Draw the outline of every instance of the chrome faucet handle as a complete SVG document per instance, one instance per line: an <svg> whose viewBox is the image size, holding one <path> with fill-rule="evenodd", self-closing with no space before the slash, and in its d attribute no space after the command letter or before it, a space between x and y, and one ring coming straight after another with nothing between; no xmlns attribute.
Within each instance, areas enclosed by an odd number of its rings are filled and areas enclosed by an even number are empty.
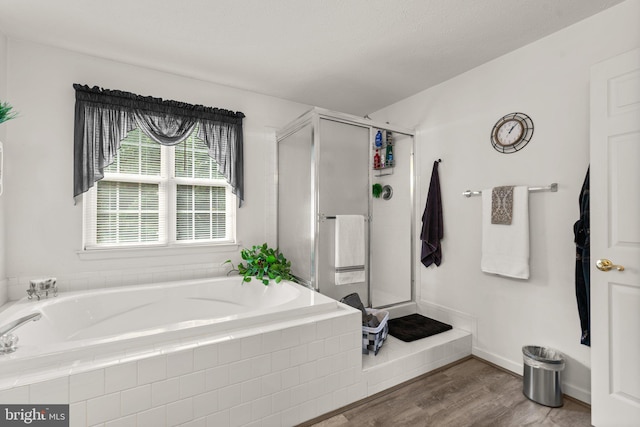
<svg viewBox="0 0 640 427"><path fill-rule="evenodd" d="M17 336L10 333L0 336L0 354L6 354L15 352L17 348L17 344L19 340Z"/></svg>
<svg viewBox="0 0 640 427"><path fill-rule="evenodd" d="M39 301L43 295L48 298L50 292L54 297L57 296L57 279L52 277L53 278L39 279L35 279L30 281L30 287L26 290L29 299L32 299L34 295L35 295Z"/></svg>
<svg viewBox="0 0 640 427"><path fill-rule="evenodd" d="M38 321L43 315L39 312L35 312L20 318L0 327L0 355L14 352L17 349L18 337L12 334L13 331L31 321Z"/></svg>

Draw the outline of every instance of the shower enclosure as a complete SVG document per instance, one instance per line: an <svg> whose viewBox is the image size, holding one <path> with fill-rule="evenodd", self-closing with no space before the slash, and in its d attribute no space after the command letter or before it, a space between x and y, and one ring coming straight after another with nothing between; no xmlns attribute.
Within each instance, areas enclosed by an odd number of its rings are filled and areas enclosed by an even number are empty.
<svg viewBox="0 0 640 427"><path fill-rule="evenodd" d="M365 305L375 307L384 307L413 300L414 240L414 179L413 168L414 148L413 131L345 114L314 108L294 121L277 133L278 209L277 239L279 249L292 261L292 272L297 281L334 299L339 299L356 291ZM352 266L339 266L341 258L335 252L343 245L342 254L356 247L354 254L364 247L362 261L354 262ZM359 236L345 243L343 224L336 233L337 222L355 219L359 232L349 236ZM380 198L373 198L372 188L375 183L384 189ZM380 136L384 137L384 147L376 146L376 134L380 145ZM385 156L386 165L380 165L380 152ZM350 280L338 278L346 273ZM392 159L386 159L390 152Z"/></svg>

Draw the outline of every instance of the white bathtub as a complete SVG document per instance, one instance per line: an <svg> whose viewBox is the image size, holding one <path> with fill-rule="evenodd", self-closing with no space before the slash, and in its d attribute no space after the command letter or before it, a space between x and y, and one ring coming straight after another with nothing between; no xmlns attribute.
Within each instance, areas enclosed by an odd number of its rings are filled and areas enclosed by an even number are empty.
<svg viewBox="0 0 640 427"><path fill-rule="evenodd" d="M186 348L213 339L233 339L234 334L241 336L242 331L337 310L336 301L294 283L285 281L267 286L255 280L244 284L238 276L220 278L65 293L39 301L24 298L6 307L0 314L0 326L37 311L43 315L40 320L27 323L13 332L19 339L17 352L0 356L0 388L13 386L34 379L28 378L57 370L68 372L96 361L105 364L151 352L166 352L173 348Z"/></svg>

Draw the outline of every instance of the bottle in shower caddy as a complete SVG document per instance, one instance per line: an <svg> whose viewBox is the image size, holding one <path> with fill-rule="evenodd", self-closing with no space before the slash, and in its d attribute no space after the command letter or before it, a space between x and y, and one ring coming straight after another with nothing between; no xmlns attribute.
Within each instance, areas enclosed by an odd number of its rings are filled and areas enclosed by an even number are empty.
<svg viewBox="0 0 640 427"><path fill-rule="evenodd" d="M381 164L381 159L380 154L378 149L376 149L374 157L374 169L379 169L382 167Z"/></svg>
<svg viewBox="0 0 640 427"><path fill-rule="evenodd" d="M376 148L381 148L382 146L382 131L380 130L378 130L375 137L375 144Z"/></svg>
<svg viewBox="0 0 640 427"><path fill-rule="evenodd" d="M390 143L386 148L385 162L388 166L392 166L393 164L393 151L392 146Z"/></svg>

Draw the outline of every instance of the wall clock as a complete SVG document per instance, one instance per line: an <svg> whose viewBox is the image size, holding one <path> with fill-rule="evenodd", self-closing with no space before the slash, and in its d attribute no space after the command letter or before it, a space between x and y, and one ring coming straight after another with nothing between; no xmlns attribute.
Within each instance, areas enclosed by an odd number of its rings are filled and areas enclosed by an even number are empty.
<svg viewBox="0 0 640 427"><path fill-rule="evenodd" d="M491 133L491 142L493 147L498 151L506 154L513 153L520 150L526 146L531 139L534 129L533 121L529 116L523 113L516 112L508 114L499 119L494 126Z"/></svg>

